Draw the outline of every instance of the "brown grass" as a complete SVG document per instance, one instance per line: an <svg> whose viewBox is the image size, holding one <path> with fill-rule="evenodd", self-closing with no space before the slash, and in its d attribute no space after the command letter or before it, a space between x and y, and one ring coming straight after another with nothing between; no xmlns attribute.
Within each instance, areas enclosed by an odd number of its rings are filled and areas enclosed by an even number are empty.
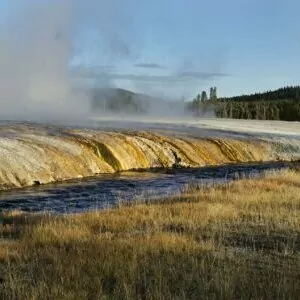
<svg viewBox="0 0 300 300"><path fill-rule="evenodd" d="M263 179L237 181L228 185L188 192L183 195L149 204L137 204L98 212L56 217L46 216L25 216L19 213L2 215L4 225L0 226L0 234L6 238L15 238L14 242L0 244L0 270L2 274L0 286L0 298L7 299L297 299L300 293L300 173L293 171L286 171L279 174L272 174Z"/></svg>

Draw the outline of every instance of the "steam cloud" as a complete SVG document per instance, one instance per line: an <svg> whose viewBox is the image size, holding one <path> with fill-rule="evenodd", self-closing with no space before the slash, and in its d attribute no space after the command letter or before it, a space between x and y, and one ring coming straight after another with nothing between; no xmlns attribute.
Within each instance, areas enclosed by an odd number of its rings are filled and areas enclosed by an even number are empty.
<svg viewBox="0 0 300 300"><path fill-rule="evenodd" d="M38 116L42 119L48 116L69 115L85 115L89 113L89 96L73 89L74 80L70 74L70 62L76 58L75 53L84 54L80 51L88 52L88 60L92 59L91 53L100 54L96 49L81 49L81 45L77 45L74 42L81 31L80 25L89 20L89 27L96 29L96 35L93 39L96 45L101 43L107 56L107 66L117 58L129 59L134 53L126 39L129 31L129 24L120 12L121 0L112 0L109 4L105 1L84 0L26 0L26 3L17 0L18 11L12 12L10 22L5 21L5 29L0 34L0 112L1 118L13 118ZM112 86L111 78L106 75L96 79L104 86ZM110 73L109 69L103 69L103 74ZM87 61L88 65L94 62Z"/></svg>
<svg viewBox="0 0 300 300"><path fill-rule="evenodd" d="M10 116L23 115L25 116L43 114L47 115L66 112L70 104L69 101L76 101L72 95L71 86L68 74L68 66L69 60L72 54L72 48L71 35L72 35L74 11L71 4L71 0L46 2L40 3L33 1L26 1L26 5L20 3L20 9L18 13L8 25L7 30L1 38L2 42L0 57L0 92L1 114L5 114Z"/></svg>
<svg viewBox="0 0 300 300"><path fill-rule="evenodd" d="M26 0L26 4L20 0L16 0L18 4L18 11L14 11L10 20L4 25L5 30L0 33L0 118L16 118L35 119L75 117L89 116L90 110L90 102L89 95L80 90L74 88L74 84L91 81L99 87L116 87L115 82L123 81L132 82L131 86L141 88L146 95L149 91L158 96L160 89L180 83L187 87L190 80L209 80L227 75L222 73L200 72L185 70L179 72L171 71L167 74L154 74L120 73L114 62L129 62L133 68L163 71L169 70L157 62L139 63L143 41L142 36L136 32L137 28L133 16L126 7L134 7L136 13L140 7L140 1L131 0L127 2L120 0L100 1L90 0ZM97 57L101 54L102 66L98 64ZM157 88L153 88L154 83Z"/></svg>

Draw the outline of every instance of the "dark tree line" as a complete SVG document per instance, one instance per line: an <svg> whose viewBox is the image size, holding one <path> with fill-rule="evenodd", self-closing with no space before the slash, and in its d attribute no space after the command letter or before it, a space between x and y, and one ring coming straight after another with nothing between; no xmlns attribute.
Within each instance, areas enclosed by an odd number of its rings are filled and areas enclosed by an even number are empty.
<svg viewBox="0 0 300 300"><path fill-rule="evenodd" d="M196 112L202 109L205 111L208 108L213 110L217 117L225 118L246 119L271 120L300 121L300 86L294 87L285 87L274 91L270 91L263 93L258 93L250 95L244 95L233 97L221 98L217 99L216 95L205 101L200 100L196 97L189 106L189 110Z"/></svg>
<svg viewBox="0 0 300 300"><path fill-rule="evenodd" d="M197 117L202 116L213 112L214 114L217 107L218 106L216 106L218 102L217 93L217 89L216 87L212 87L210 88L210 92L209 99L206 92L207 91L202 91L201 95L199 94L191 101L193 102L189 102L186 107L186 110L189 111L193 112Z"/></svg>
<svg viewBox="0 0 300 300"><path fill-rule="evenodd" d="M300 100L300 86L291 87L293 86L289 87L286 87L278 89L273 91L269 91L261 93L257 93L249 95L245 95L237 96L233 97L221 98L218 100L231 101L241 101L246 102L265 101L269 101L288 100L293 100L297 99Z"/></svg>

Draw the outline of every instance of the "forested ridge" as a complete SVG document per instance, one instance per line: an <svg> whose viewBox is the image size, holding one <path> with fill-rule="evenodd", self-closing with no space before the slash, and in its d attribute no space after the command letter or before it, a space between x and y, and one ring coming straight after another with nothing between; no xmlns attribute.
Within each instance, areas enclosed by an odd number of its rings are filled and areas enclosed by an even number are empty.
<svg viewBox="0 0 300 300"><path fill-rule="evenodd" d="M185 112L189 114L191 113L198 117L215 115L220 118L249 119L268 120L300 121L300 86L288 86L276 90L248 95L243 95L232 97L218 97L216 87L211 87L208 96L205 90L196 96L192 101L186 102L168 102L145 95L141 94L137 94L126 90L118 89L100 89L93 91L93 96L92 107L93 111L98 110L105 112L118 112L140 114L149 114L152 107L162 111L175 109L178 105L178 112L184 103Z"/></svg>
<svg viewBox="0 0 300 300"><path fill-rule="evenodd" d="M200 93L192 102L188 104L188 110L193 111L197 115L204 114L210 110L214 111L217 117L224 118L247 119L272 120L300 121L300 86L290 86L282 88L273 91L269 91L261 93L257 93L249 95L244 95L232 97L221 98L217 98L216 92L216 88L211 88L210 98L207 98L206 93L203 91L200 97Z"/></svg>
<svg viewBox="0 0 300 300"><path fill-rule="evenodd" d="M293 100L297 99L300 100L300 86L288 86L273 91L269 91L261 93L257 93L248 95L244 95L232 97L228 97L220 98L220 100L235 101L244 101L249 102L253 101L272 100Z"/></svg>

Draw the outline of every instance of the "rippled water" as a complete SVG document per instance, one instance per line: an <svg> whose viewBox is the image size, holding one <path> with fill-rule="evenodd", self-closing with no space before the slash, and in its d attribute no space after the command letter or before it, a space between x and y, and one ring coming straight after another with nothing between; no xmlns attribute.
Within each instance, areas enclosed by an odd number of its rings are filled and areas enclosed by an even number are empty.
<svg viewBox="0 0 300 300"><path fill-rule="evenodd" d="M244 164L215 167L208 167L196 169L159 170L151 172L130 172L111 175L106 175L80 180L72 181L56 184L46 185L8 191L0 192L0 210L6 209L11 210L17 209L25 211L35 212L48 211L55 213L73 213L106 208L114 206L120 202L143 201L177 194L190 183L204 185L215 183L222 183L242 177L248 177L259 176L264 172L270 170L277 170L289 167L288 163L278 162L280 163Z"/></svg>

